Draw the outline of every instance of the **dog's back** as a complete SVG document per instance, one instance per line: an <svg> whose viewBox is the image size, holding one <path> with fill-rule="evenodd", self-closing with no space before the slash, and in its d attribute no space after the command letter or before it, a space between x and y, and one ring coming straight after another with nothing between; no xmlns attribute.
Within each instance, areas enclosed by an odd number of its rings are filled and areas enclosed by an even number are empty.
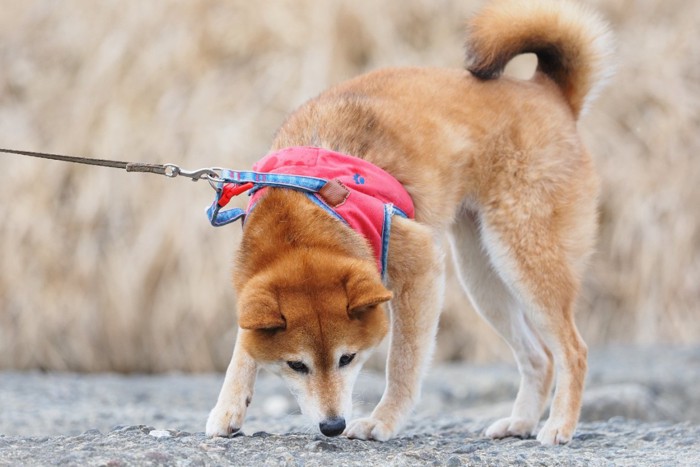
<svg viewBox="0 0 700 467"><path fill-rule="evenodd" d="M477 196L486 175L478 168L488 165L482 160L490 154L510 150L498 146L510 144L510 136L517 135L528 146L542 145L539 140L543 135L550 140L553 152L579 152L576 121L609 74L610 37L604 24L596 16L573 3L542 0L504 0L491 3L468 24L467 48L467 70L412 68L383 69L355 78L328 90L293 113L279 130L272 146L273 150L299 145L325 147L366 159L385 169L404 184L414 200L417 220L431 225L446 226L452 219L456 209L465 199ZM523 81L500 76L509 59L523 53L536 53L539 67L532 79Z"/></svg>

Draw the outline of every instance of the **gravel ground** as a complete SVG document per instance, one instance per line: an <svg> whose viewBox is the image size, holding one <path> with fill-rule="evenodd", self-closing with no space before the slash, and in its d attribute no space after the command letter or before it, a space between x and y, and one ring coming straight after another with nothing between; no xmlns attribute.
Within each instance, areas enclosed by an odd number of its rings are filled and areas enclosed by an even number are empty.
<svg viewBox="0 0 700 467"><path fill-rule="evenodd" d="M461 364L436 367L426 378L423 400L405 430L394 440L382 443L323 437L299 415L296 404L277 378L261 373L242 435L229 439L207 439L202 432L208 411L213 405L224 375L195 375L173 374L159 376L85 375L49 373L0 373L0 465L223 465L597 465L700 465L700 348L619 348L591 353L588 384L581 423L573 441L568 446L542 447L533 439L486 440L481 434L492 419L507 414L517 386L517 372L509 365L478 367ZM358 382L357 415L369 412L382 393L383 376L368 371Z"/></svg>

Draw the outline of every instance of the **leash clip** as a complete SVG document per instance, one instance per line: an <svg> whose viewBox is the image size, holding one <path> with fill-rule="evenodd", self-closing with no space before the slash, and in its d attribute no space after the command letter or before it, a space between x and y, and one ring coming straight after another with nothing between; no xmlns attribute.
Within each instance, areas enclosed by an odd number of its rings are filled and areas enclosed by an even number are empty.
<svg viewBox="0 0 700 467"><path fill-rule="evenodd" d="M222 169L218 168L206 168L190 171L182 169L177 164L168 163L163 165L164 169L164 175L171 178L181 176L189 178L195 182L202 179L206 179L213 187L214 184L224 182L221 176Z"/></svg>

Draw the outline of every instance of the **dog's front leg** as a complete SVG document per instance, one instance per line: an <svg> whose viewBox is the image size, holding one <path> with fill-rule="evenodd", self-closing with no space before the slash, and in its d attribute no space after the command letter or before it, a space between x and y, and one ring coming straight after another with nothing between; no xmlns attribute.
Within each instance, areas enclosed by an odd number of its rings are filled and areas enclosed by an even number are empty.
<svg viewBox="0 0 700 467"><path fill-rule="evenodd" d="M387 363L386 388L381 400L370 416L353 421L345 432L348 437L384 441L392 437L402 426L419 398L422 378L432 355L439 317L443 302L444 288L444 255L431 230L412 221L396 219L392 231L388 273L394 297L390 303L391 315L391 326L390 345Z"/></svg>
<svg viewBox="0 0 700 467"><path fill-rule="evenodd" d="M232 358L227 370L223 384L216 404L210 413L206 425L206 435L210 437L220 436L225 437L240 431L247 409L252 397L257 371L257 364L243 348L241 335L243 331L239 329Z"/></svg>

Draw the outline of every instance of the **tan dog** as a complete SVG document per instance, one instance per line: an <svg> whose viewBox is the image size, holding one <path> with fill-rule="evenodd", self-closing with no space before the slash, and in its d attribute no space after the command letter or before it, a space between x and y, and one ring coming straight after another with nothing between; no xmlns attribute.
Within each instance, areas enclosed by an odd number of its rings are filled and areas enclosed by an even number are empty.
<svg viewBox="0 0 700 467"><path fill-rule="evenodd" d="M470 22L467 46L469 71L411 68L378 70L334 87L294 112L280 129L271 147L312 146L327 148L370 161L397 178L412 197L416 211L415 221L396 218L392 231L386 283L382 282L369 247L364 238L294 190L269 188L246 223L234 280L238 297L239 335L218 401L205 427L208 436L226 436L241 429L259 365L281 375L297 398L303 412L329 437L344 432L350 438L386 440L397 433L419 398L421 380L433 351L444 286L444 233L448 233L461 282L476 308L511 346L522 377L511 416L494 422L486 431L488 437L529 436L535 432L555 379L556 385L549 418L536 436L544 445L570 442L578 421L587 363L587 349L574 324L574 306L583 269L595 240L598 182L592 162L577 134L576 121L604 77L609 38L606 27L596 16L572 3L539 0L493 1ZM364 361L391 328L385 394L370 416L350 422L353 384ZM530 51L538 56L538 71L528 82L498 76L513 56ZM390 300L390 326L382 303Z"/></svg>

